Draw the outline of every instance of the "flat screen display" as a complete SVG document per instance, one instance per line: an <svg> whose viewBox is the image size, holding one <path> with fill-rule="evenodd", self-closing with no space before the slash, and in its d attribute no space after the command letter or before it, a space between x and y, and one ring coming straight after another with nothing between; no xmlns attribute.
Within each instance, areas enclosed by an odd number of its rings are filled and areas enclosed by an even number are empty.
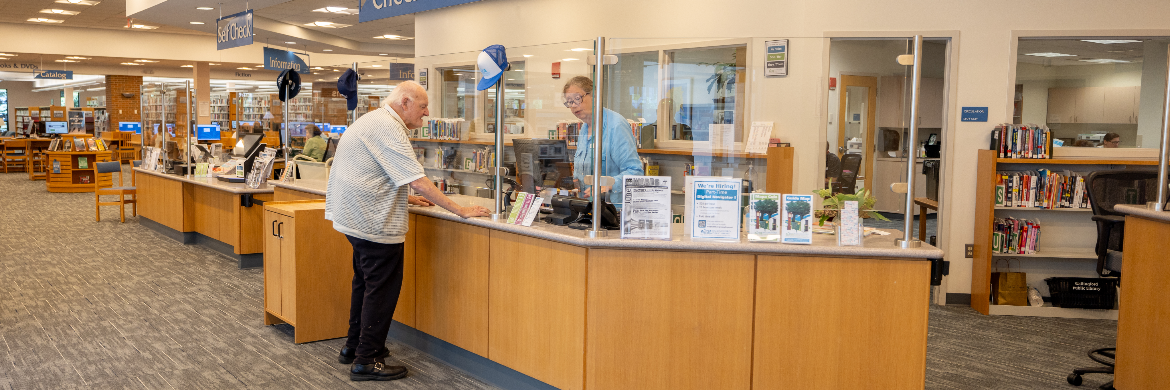
<svg viewBox="0 0 1170 390"><path fill-rule="evenodd" d="M216 141L220 140L220 127L217 125L197 125L197 141Z"/></svg>
<svg viewBox="0 0 1170 390"><path fill-rule="evenodd" d="M119 122L119 131L124 132L133 132L141 134L141 124L138 122Z"/></svg>
<svg viewBox="0 0 1170 390"><path fill-rule="evenodd" d="M331 126L331 128L330 132L333 133L337 134L341 134L345 132L347 128L347 126L343 126L333 125L335 126Z"/></svg>
<svg viewBox="0 0 1170 390"><path fill-rule="evenodd" d="M289 137L306 137L306 126L314 123L310 122L291 122L289 125Z"/></svg>
<svg viewBox="0 0 1170 390"><path fill-rule="evenodd" d="M67 122L63 121L51 121L46 123L46 133L51 134L68 134L68 129Z"/></svg>

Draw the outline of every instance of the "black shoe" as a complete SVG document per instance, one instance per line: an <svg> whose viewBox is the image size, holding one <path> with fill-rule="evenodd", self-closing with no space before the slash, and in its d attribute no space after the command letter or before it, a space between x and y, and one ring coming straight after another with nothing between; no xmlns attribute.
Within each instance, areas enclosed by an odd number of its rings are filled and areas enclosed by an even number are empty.
<svg viewBox="0 0 1170 390"><path fill-rule="evenodd" d="M380 381L386 381L400 379L407 376L408 370L403 366L388 366L383 362L379 361L372 364L353 364L350 371L350 377L351 381L367 381L371 380Z"/></svg>
<svg viewBox="0 0 1170 390"><path fill-rule="evenodd" d="M356 348L343 348L340 352L338 360L340 364L352 364L356 356ZM382 353L375 357L375 359L382 358L389 356L389 349L384 349Z"/></svg>

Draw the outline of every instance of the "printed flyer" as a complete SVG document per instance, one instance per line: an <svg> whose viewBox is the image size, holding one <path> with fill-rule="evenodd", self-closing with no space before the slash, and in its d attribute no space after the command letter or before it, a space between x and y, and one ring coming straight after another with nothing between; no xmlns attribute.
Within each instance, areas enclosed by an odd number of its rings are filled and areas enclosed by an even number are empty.
<svg viewBox="0 0 1170 390"><path fill-rule="evenodd" d="M763 242L780 242L781 237L780 230L780 226L781 220L779 211L782 195L777 193L752 193L749 200L748 229L748 237L749 241Z"/></svg>
<svg viewBox="0 0 1170 390"><path fill-rule="evenodd" d="M623 208L621 224L621 238L626 239L656 239L669 240L671 236L672 214L670 205L671 197L671 178L667 176L624 176L623 181Z"/></svg>
<svg viewBox="0 0 1170 390"><path fill-rule="evenodd" d="M812 238L811 226L813 222L812 216L813 196L809 195L785 194L783 197L783 210L781 216L783 218L782 243L791 244L811 244Z"/></svg>
<svg viewBox="0 0 1170 390"><path fill-rule="evenodd" d="M741 215L740 200L742 188L742 178L705 177L687 176L687 182L686 213L688 222L687 227L688 233L692 239L708 239L739 240Z"/></svg>

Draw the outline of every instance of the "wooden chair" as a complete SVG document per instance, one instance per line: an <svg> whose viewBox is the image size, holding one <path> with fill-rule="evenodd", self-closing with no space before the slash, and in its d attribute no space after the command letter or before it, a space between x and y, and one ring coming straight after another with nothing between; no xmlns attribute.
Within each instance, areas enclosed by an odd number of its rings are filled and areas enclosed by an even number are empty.
<svg viewBox="0 0 1170 390"><path fill-rule="evenodd" d="M7 173L11 170L15 170L14 167L19 167L21 171L27 171L29 156L28 151L29 141L21 139L10 139L4 141L0 149L0 158L2 158L4 172Z"/></svg>
<svg viewBox="0 0 1170 390"><path fill-rule="evenodd" d="M48 171L49 169L48 165L47 150L48 144L42 139L30 140L30 144L27 150L29 154L28 167L29 180L47 180Z"/></svg>
<svg viewBox="0 0 1170 390"><path fill-rule="evenodd" d="M118 173L118 186L113 187L101 188L98 183L101 181L95 178L94 183L95 205L95 219L100 222L100 207L107 205L120 205L120 212L121 222L125 222L124 210L127 203L132 204L132 215L136 216L136 188L132 174L132 186L124 186L123 175L121 171L121 163L117 161L103 162L96 163L96 174L113 173ZM113 202L102 202L100 197L103 195L117 195L119 199ZM130 195L131 199L126 199L126 195Z"/></svg>

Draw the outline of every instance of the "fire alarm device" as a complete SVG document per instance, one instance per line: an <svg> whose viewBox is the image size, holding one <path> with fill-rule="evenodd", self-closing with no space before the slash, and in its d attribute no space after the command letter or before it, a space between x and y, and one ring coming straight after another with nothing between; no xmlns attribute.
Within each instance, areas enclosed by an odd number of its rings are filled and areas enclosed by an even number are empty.
<svg viewBox="0 0 1170 390"><path fill-rule="evenodd" d="M552 78L555 79L559 79L560 77L561 62L553 62L551 66L551 70Z"/></svg>
<svg viewBox="0 0 1170 390"><path fill-rule="evenodd" d="M837 85L837 78L834 77L830 77L829 82L829 90L835 90Z"/></svg>

